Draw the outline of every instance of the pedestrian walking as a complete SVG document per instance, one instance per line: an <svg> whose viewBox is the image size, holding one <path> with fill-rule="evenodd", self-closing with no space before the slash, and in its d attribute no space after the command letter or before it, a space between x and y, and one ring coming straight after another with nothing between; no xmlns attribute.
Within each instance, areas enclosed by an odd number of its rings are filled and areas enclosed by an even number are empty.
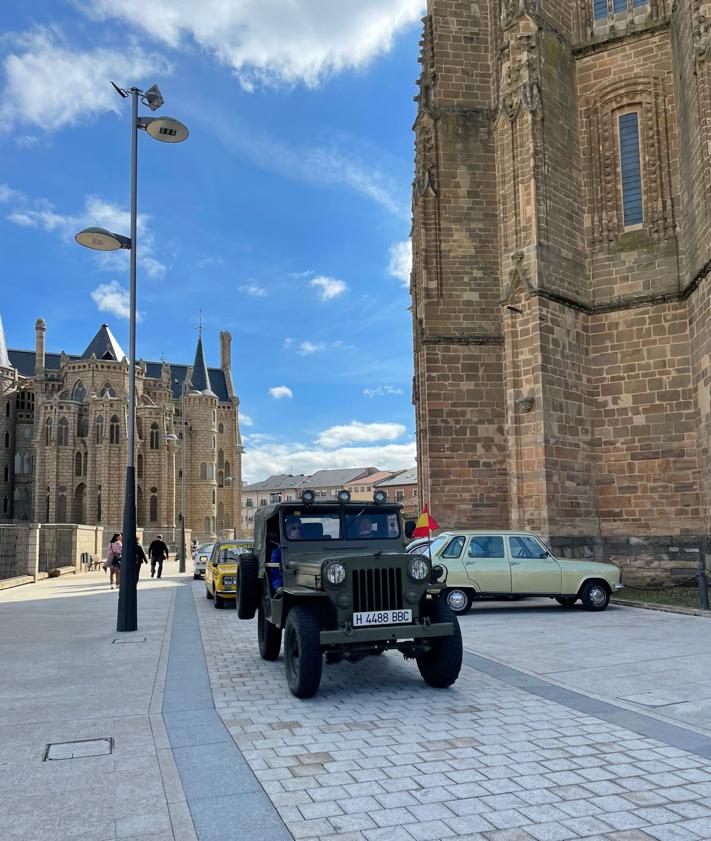
<svg viewBox="0 0 711 841"><path fill-rule="evenodd" d="M119 533L114 533L109 544L107 551L106 559L104 563L104 568L109 571L110 581L110 588L114 590L114 581L117 588L120 586L120 573L122 554L122 535Z"/></svg>
<svg viewBox="0 0 711 841"><path fill-rule="evenodd" d="M137 542L136 551L136 581L138 582L140 576L140 572L142 564L147 564L148 562L145 552L141 544Z"/></svg>
<svg viewBox="0 0 711 841"><path fill-rule="evenodd" d="M152 541L149 547L149 553L151 565L151 578L153 578L156 571L157 564L157 579L162 577L163 562L169 557L169 551L167 545L163 542L161 534L158 534L155 540Z"/></svg>

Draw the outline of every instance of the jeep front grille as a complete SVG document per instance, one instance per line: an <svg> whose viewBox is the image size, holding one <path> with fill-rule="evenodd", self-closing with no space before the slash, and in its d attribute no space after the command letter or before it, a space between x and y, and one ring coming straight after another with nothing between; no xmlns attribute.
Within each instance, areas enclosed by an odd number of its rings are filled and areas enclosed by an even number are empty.
<svg viewBox="0 0 711 841"><path fill-rule="evenodd" d="M398 569L377 569L353 570L353 586L354 612L361 612L402 609L403 605L402 586L402 571Z"/></svg>

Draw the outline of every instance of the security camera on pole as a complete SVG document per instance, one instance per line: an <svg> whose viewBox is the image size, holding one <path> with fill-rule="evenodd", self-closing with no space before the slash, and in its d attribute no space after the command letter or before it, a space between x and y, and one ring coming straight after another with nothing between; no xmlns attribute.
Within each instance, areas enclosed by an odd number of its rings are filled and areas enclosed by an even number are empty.
<svg viewBox="0 0 711 841"><path fill-rule="evenodd" d="M130 238L101 228L89 227L74 236L79 244L99 251L130 250L130 291L128 410L128 447L124 505L122 564L120 580L117 622L117 631L137 631L137 603L136 592L137 576L135 560L137 551L135 477L136 343L136 262L137 240L137 147L138 129L143 130L153 138L164 142L175 143L188 139L188 128L176 119L168 117L138 117L138 99L153 112L163 105L164 101L157 84L145 91L135 87L125 90L111 82L117 93L123 98L131 97L131 111Z"/></svg>

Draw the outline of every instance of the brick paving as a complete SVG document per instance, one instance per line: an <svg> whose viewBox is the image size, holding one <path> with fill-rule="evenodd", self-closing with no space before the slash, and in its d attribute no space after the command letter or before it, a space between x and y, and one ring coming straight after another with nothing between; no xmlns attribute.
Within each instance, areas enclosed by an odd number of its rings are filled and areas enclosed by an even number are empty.
<svg viewBox="0 0 711 841"><path fill-rule="evenodd" d="M282 660L268 664L258 657L255 622L240 622L233 611L216 611L204 597L202 585L193 587L216 707L224 722L295 839L327 839L334 841L427 841L456 838L474 841L566 841L579 838L625 841L692 841L711 838L711 765L706 759L633 733L510 686L467 667L451 690L437 691L424 685L414 664L393 653L354 664L326 665L320 694L302 702L289 695Z"/></svg>

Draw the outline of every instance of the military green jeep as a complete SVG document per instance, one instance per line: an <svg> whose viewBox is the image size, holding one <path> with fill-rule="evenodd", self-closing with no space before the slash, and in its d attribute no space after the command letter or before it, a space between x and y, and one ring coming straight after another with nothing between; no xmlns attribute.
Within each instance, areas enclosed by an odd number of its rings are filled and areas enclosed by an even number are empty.
<svg viewBox="0 0 711 841"><path fill-rule="evenodd" d="M299 698L309 698L319 690L324 654L328 664L358 660L396 648L408 659L415 659L423 679L433 687L448 687L456 681L462 664L462 643L458 620L441 596L442 586L437 580L446 573L442 568L431 569L427 556L406 554L400 505L385 503L383 491L376 492L373 503L350 502L348 493L342 490L337 501L318 501L312 491L304 491L301 502L281 503L260 508L255 515L255 552L240 555L238 567L237 604L239 619L251 619L257 614L258 644L261 658L271 661L278 659L284 634L286 678L291 692Z"/></svg>

